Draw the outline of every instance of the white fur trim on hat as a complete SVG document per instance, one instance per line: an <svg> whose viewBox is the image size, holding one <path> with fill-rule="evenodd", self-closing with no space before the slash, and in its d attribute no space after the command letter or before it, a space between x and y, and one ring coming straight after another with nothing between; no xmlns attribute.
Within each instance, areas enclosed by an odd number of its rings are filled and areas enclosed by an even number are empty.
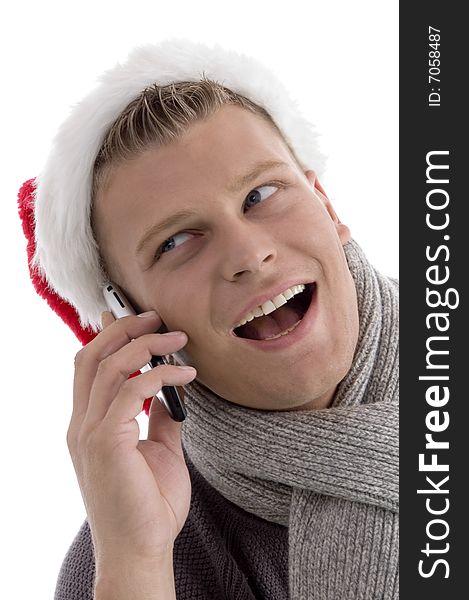
<svg viewBox="0 0 469 600"><path fill-rule="evenodd" d="M323 173L325 159L318 146L317 135L312 125L300 114L297 104L274 74L255 59L215 45L211 47L185 39L171 39L158 44L151 44L135 48L124 63L119 63L100 77L98 85L77 105L59 129L44 168L36 179L35 218L36 251L33 260L33 264L57 294L75 307L79 315L81 327L90 326L96 333L101 327L101 314L106 308L101 289L107 278L100 267L98 248L92 233L90 221L90 204L93 165L107 131L125 108L146 87L153 84L165 85L171 82L200 80L203 75L248 98L267 110L294 150L304 169L313 168L319 176Z"/></svg>

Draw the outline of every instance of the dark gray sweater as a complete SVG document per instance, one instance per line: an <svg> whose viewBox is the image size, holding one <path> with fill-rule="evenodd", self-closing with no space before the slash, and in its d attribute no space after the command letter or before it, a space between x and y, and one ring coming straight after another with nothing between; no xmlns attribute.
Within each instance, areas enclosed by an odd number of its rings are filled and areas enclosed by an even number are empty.
<svg viewBox="0 0 469 600"><path fill-rule="evenodd" d="M288 528L256 517L227 500L203 478L185 454L192 483L191 505L187 521L175 542L174 551L174 569L177 600L285 600L289 599L288 586ZM59 574L54 600L92 600L95 568L92 541L88 524L85 520L66 555Z"/></svg>

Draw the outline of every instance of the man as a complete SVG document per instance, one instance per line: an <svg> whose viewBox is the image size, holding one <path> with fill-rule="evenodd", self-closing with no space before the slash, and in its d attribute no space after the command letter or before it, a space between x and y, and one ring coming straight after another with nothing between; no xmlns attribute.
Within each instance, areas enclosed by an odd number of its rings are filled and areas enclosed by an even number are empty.
<svg viewBox="0 0 469 600"><path fill-rule="evenodd" d="M60 297L72 304L83 327L96 331L103 304L99 291L108 279L119 285L140 316L114 321L108 312L103 315L103 330L76 355L74 407L67 438L88 516L64 563L57 587L56 598L288 598L397 598L397 284L375 272L338 218L317 177L322 164L314 136L274 77L254 61L221 50L179 41L135 50L125 65L108 72L62 127L43 174L37 179L35 267ZM139 441L136 418L144 401L165 385L184 386L189 415L183 425L172 421L155 399L151 406L147 441ZM128 380L153 355L174 355L174 362ZM170 333L155 333L163 324Z"/></svg>

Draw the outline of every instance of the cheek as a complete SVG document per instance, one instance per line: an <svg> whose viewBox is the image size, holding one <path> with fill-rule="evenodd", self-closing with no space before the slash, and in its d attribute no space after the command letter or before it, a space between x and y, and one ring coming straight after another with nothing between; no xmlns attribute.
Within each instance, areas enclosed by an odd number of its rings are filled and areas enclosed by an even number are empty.
<svg viewBox="0 0 469 600"><path fill-rule="evenodd" d="M179 272L168 277L161 281L158 290L154 290L153 297L159 299L154 303L158 311L169 330L181 330L187 333L189 339L188 346L198 337L200 324L207 322L208 304L207 300L208 294L208 287L203 281L188 269L187 273Z"/></svg>
<svg viewBox="0 0 469 600"><path fill-rule="evenodd" d="M326 211L313 199L308 198L296 204L289 213L288 218L283 220L279 227L277 234L280 240L287 241L290 245L307 252L317 254L326 252L330 252L331 248L335 247L335 242L338 238L334 224Z"/></svg>

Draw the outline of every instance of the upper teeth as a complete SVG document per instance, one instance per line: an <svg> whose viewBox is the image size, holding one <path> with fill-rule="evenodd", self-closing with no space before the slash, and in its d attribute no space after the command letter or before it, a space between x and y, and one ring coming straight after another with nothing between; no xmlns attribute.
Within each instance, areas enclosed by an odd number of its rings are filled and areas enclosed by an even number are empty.
<svg viewBox="0 0 469 600"><path fill-rule="evenodd" d="M235 329L258 317L269 314L284 304L294 296L304 291L305 288L305 284L298 284L291 287L282 292L282 293L267 301L247 313L239 323L234 327Z"/></svg>

